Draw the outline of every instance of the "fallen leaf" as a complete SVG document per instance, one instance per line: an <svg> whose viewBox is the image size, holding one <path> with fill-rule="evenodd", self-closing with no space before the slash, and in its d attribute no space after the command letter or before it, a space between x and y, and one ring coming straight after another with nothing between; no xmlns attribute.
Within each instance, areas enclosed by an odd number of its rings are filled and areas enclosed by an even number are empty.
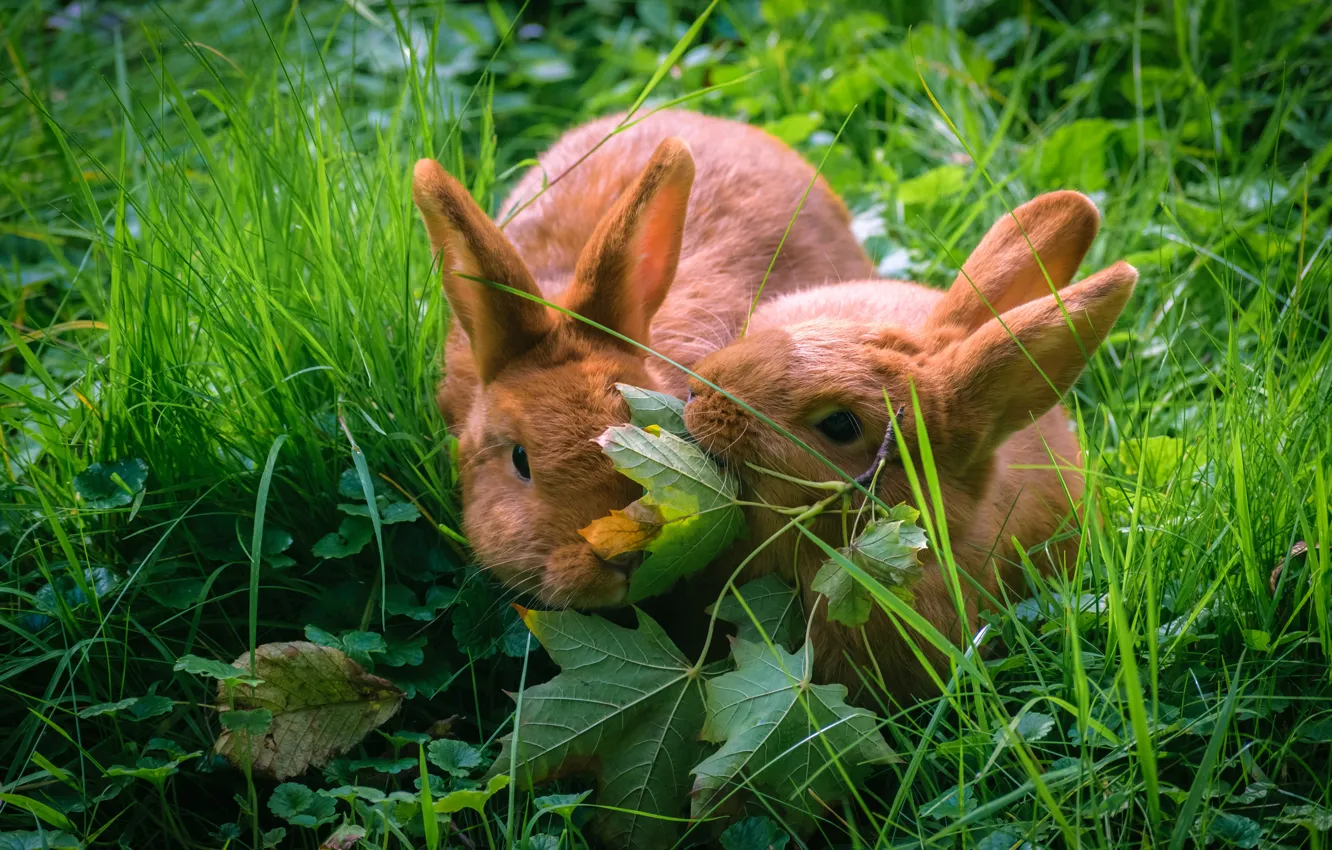
<svg viewBox="0 0 1332 850"><path fill-rule="evenodd" d="M404 696L390 681L369 674L340 650L301 641L265 644L255 650L255 671L263 683L229 688L225 682L219 684L217 707L219 712L265 709L272 713L272 724L263 735L226 730L218 737L214 750L239 765L246 754L245 740L250 742L248 755L255 771L282 779L300 774L310 767L321 767L362 740L366 734L397 713ZM250 655L245 652L231 666L248 670Z"/></svg>

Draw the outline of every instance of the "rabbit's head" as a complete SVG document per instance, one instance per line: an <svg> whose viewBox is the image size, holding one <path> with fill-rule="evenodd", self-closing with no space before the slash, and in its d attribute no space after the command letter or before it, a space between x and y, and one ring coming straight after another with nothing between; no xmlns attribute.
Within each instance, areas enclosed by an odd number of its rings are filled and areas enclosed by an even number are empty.
<svg viewBox="0 0 1332 850"><path fill-rule="evenodd" d="M1099 214L1087 198L1071 191L1040 196L999 221L970 256L950 290L937 296L925 322L899 324L892 321L893 287L910 286L884 280L884 300L865 304L865 320L813 318L756 332L701 360L696 372L766 416L844 472L854 476L870 468L883 448L888 461L879 475L878 493L889 504L910 499L909 483L890 429L900 429L908 447L917 446L914 388L949 512L967 514L986 493L994 472L996 453L1015 433L1039 421L1071 387L1120 314L1138 277L1134 268L1120 262L1076 284L1069 285L1099 226ZM687 428L706 449L730 465L759 499L786 506L808 503L812 493L782 476L813 482L841 478L812 452L770 428L746 409L695 379L685 413Z"/></svg>
<svg viewBox="0 0 1332 850"><path fill-rule="evenodd" d="M614 386L619 382L652 388L642 349L535 300L542 292L515 248L457 181L432 160L420 160L415 169L414 196L441 266L445 293L456 322L446 353L446 377L438 398L450 430L459 438L465 529L479 560L512 587L538 595L546 604L592 608L622 604L628 586L625 567L600 561L576 530L634 500L642 491L614 470L594 441L609 425L628 421L628 409ZM677 138L660 144L644 171L609 210L583 248L570 281L543 281L552 302L640 344L650 345L649 327L676 274L694 167L687 145Z"/></svg>

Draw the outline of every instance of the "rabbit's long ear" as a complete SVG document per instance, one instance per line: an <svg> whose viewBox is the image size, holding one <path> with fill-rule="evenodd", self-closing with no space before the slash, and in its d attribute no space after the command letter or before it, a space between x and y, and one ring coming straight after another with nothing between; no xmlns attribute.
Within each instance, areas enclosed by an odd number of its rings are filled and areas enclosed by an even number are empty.
<svg viewBox="0 0 1332 850"><path fill-rule="evenodd" d="M988 321L968 337L940 351L940 366L949 386L947 404L951 419L966 424L969 433L961 435L975 458L995 448L1007 437L1049 411L1077 380L1088 360L1108 334L1132 293L1139 274L1130 264L1120 262L1060 292L1063 308L1052 294L1016 307Z"/></svg>
<svg viewBox="0 0 1332 850"><path fill-rule="evenodd" d="M470 278L499 283L533 295L541 295L532 276L510 242L476 204L468 192L433 159L421 159L415 164L413 195L442 268L443 288L450 306L467 336L480 380L489 381L506 363L530 350L554 326L547 307Z"/></svg>
<svg viewBox="0 0 1332 850"><path fill-rule="evenodd" d="M928 322L931 327L951 326L970 331L979 327L994 316L1045 295L1062 288L1070 282L1099 229L1100 215L1093 202L1084 195L1071 191L1059 191L1042 195L1019 207L996 222L967 260L951 287L932 312Z"/></svg>
<svg viewBox="0 0 1332 850"><path fill-rule="evenodd" d="M650 344L649 327L674 278L680 255L688 203L694 175L694 164L688 145L680 138L668 138L661 142L636 182L625 191L600 222L579 257L573 281L563 301L570 310L644 344Z"/></svg>

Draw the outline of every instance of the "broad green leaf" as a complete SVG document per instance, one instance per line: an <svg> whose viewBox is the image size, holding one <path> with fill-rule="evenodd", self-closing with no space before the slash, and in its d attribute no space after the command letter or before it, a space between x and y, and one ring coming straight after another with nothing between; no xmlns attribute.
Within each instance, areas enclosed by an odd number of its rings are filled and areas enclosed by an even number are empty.
<svg viewBox="0 0 1332 850"><path fill-rule="evenodd" d="M351 631L340 636L341 646L342 651L354 662L364 667L372 666L372 656L387 652L387 644L383 636L373 632L357 631Z"/></svg>
<svg viewBox="0 0 1332 850"><path fill-rule="evenodd" d="M928 546L925 531L915 524L920 514L908 505L900 504L870 522L849 546L838 550L842 555L876 579L909 604L913 599L911 587L922 576L918 553ZM868 620L872 606L870 591L834 560L830 559L822 566L811 585L812 589L827 597L827 619L849 626L861 626Z"/></svg>
<svg viewBox="0 0 1332 850"><path fill-rule="evenodd" d="M331 821L336 817L336 803L334 799L317 794L306 786L299 783L286 782L279 785L269 798L268 807L271 812L291 824L299 826L312 827Z"/></svg>
<svg viewBox="0 0 1332 850"><path fill-rule="evenodd" d="M454 739L441 739L429 743L427 754L429 761L437 767L455 777L465 777L482 763L481 753L474 747L462 741Z"/></svg>
<svg viewBox="0 0 1332 850"><path fill-rule="evenodd" d="M175 707L175 702L168 697L155 694L151 694L137 698L134 704L128 708L127 713L135 720L147 720L168 713Z"/></svg>
<svg viewBox="0 0 1332 850"><path fill-rule="evenodd" d="M1256 848L1262 839L1263 830L1257 822L1245 816L1227 812L1218 812L1208 825L1207 833L1209 838L1219 838L1228 845L1244 848Z"/></svg>
<svg viewBox="0 0 1332 850"><path fill-rule="evenodd" d="M962 816L977 807L974 791L970 785L962 786L960 795L958 787L952 787L921 807L920 814L935 820L951 820Z"/></svg>
<svg viewBox="0 0 1332 850"><path fill-rule="evenodd" d="M173 669L216 679L222 682L236 682L247 685L257 685L262 683L262 679L248 673L248 653L243 670L240 666L192 655L181 656L175 663Z"/></svg>
<svg viewBox="0 0 1332 850"><path fill-rule="evenodd" d="M366 770L372 770L376 772L391 775L396 775L407 770L416 770L418 766L418 760L410 757L398 758L380 757L353 760L348 765L348 769L354 772Z"/></svg>
<svg viewBox="0 0 1332 850"><path fill-rule="evenodd" d="M737 625L736 638L753 643L764 643L764 637L790 651L800 639L803 631L803 618L800 600L795 590L775 575L771 574L747 583L722 599L717 608L717 617ZM745 600L743 607L737 595ZM754 616L744 610L746 605Z"/></svg>
<svg viewBox="0 0 1332 850"><path fill-rule="evenodd" d="M446 586L432 586L426 592L424 604L420 603L414 591L402 584L390 584L384 594L385 609L390 614L406 616L413 620L426 621L433 619L437 611L451 604L457 596L457 592L454 588Z"/></svg>
<svg viewBox="0 0 1332 850"><path fill-rule="evenodd" d="M391 636L386 639L386 650L375 660L386 666L395 667L420 665L424 659L424 648L428 642L427 636L423 635L407 638L399 638Z"/></svg>
<svg viewBox="0 0 1332 850"><path fill-rule="evenodd" d="M434 803L436 813L448 814L455 813L465 808L481 813L489 799L510 784L510 777L506 774L501 773L490 776L485 787L481 789L466 789L453 791Z"/></svg>
<svg viewBox="0 0 1332 850"><path fill-rule="evenodd" d="M550 681L523 691L515 778L527 788L569 773L597 773L597 830L607 847L669 847L679 825L633 812L638 811L681 816L689 785L688 769L706 753L698 734L704 720L704 700L699 673L651 618L637 611L638 628L631 631L600 618L569 611L549 612L526 611L523 620L563 672ZM507 772L514 744L513 735L506 737L491 773Z"/></svg>
<svg viewBox="0 0 1332 850"><path fill-rule="evenodd" d="M1332 810L1316 804L1308 804L1294 805L1288 804L1277 819L1280 823L1297 824L1319 832L1327 832L1332 831Z"/></svg>
<svg viewBox="0 0 1332 850"><path fill-rule="evenodd" d="M358 471L353 467L347 467L339 477L338 493L343 499L353 500L364 503L365 497L363 486ZM374 492L377 498L392 498L397 492L377 475L372 475L371 479Z"/></svg>
<svg viewBox="0 0 1332 850"><path fill-rule="evenodd" d="M107 714L114 714L133 705L137 702L137 698L132 697L113 703L103 703L90 706L78 712L79 717L86 719Z"/></svg>
<svg viewBox="0 0 1332 850"><path fill-rule="evenodd" d="M394 669L385 672L403 692L407 699L413 699L419 696L428 699L432 698L447 686L454 676L454 672L443 652L437 650L425 655L421 665Z"/></svg>
<svg viewBox="0 0 1332 850"><path fill-rule="evenodd" d="M705 740L723 743L720 749L693 769L696 779L692 790L694 818L704 816L734 790L745 784L770 790L774 795L790 800L805 799L811 791L827 804L848 795L847 781L858 782L870 772L870 765L895 760L871 712L845 704L846 688L840 685L814 685L810 683L811 665L809 644L796 653L739 640L732 643L737 669L707 682L707 713L702 735Z"/></svg>
<svg viewBox="0 0 1332 850"><path fill-rule="evenodd" d="M348 823L341 826L328 836L320 846L320 850L354 850L367 835L366 829L361 826Z"/></svg>
<svg viewBox="0 0 1332 850"><path fill-rule="evenodd" d="M327 534L314 545L312 552L317 557L327 559L350 557L361 552L373 537L373 527L371 521L362 517L350 516L341 521L338 531Z"/></svg>
<svg viewBox="0 0 1332 850"><path fill-rule="evenodd" d="M577 794L556 794L537 797L533 799L533 804L538 811L553 813L562 818L567 819L571 817L576 809L590 795L592 791L585 791Z"/></svg>
<svg viewBox="0 0 1332 850"><path fill-rule="evenodd" d="M901 183L897 188L898 199L905 205L930 205L956 194L962 190L966 183L966 169L956 163L940 166Z"/></svg>
<svg viewBox="0 0 1332 850"><path fill-rule="evenodd" d="M31 831L20 831L0 833L0 850L78 850L84 846L77 838L65 832L48 830L43 832Z"/></svg>
<svg viewBox="0 0 1332 850"><path fill-rule="evenodd" d="M266 526L263 530L261 541L261 559L270 566L276 568L284 568L292 566L296 563L294 559L285 554L294 541L291 533L281 528Z"/></svg>
<svg viewBox="0 0 1332 850"><path fill-rule="evenodd" d="M104 774L108 777L128 777L142 779L159 786L169 777L177 772L180 766L186 762L203 755L200 751L189 753L178 753L169 759L155 756L141 756L133 767L118 765L109 766Z"/></svg>
<svg viewBox="0 0 1332 850"><path fill-rule="evenodd" d="M1046 737L1055 726L1055 719L1048 715L1033 711L1026 711L1009 724L1013 734L1019 741L1033 742L1041 740ZM1001 746L1008 746L1013 742L1005 728L995 729L994 742Z"/></svg>
<svg viewBox="0 0 1332 850"><path fill-rule="evenodd" d="M372 804L384 801L387 796L385 792L377 788L359 785L344 785L329 789L319 789L315 794L348 802L359 800Z"/></svg>
<svg viewBox="0 0 1332 850"><path fill-rule="evenodd" d="M416 521L421 515L416 506L409 502L394 502L381 498L376 500L382 524L391 524ZM367 504L363 502L359 504L351 503L341 503L337 506L341 512L353 516L369 518L370 512Z"/></svg>
<svg viewBox="0 0 1332 850"><path fill-rule="evenodd" d="M262 835L262 845L265 850L269 850L269 848L277 848L282 845L285 840L287 835L287 831L285 827L278 827L273 829L265 831Z"/></svg>
<svg viewBox="0 0 1332 850"><path fill-rule="evenodd" d="M140 458L106 463L94 463L75 476L74 487L77 496L87 507L97 510L105 510L129 505L143 489L148 475L148 466Z"/></svg>
<svg viewBox="0 0 1332 850"><path fill-rule="evenodd" d="M769 818L762 816L753 816L740 821L729 827L721 836L721 844L724 850L783 850L791 837Z"/></svg>
<svg viewBox="0 0 1332 850"><path fill-rule="evenodd" d="M1024 839L1022 832L1012 827L1003 827L990 833L978 842L976 850L1033 850L1033 845Z"/></svg>
<svg viewBox="0 0 1332 850"><path fill-rule="evenodd" d="M680 399L668 394L643 389L626 384L621 383L616 386L630 408L630 424L645 429L653 425L684 439L690 439L689 435L684 423L684 402Z"/></svg>
<svg viewBox="0 0 1332 850"><path fill-rule="evenodd" d="M1095 192L1107 187L1111 172L1107 167L1107 146L1117 130L1115 123L1098 118L1076 120L1056 130L1042 143L1032 148L1038 158L1040 180L1043 185L1051 188L1076 187L1083 192Z"/></svg>
<svg viewBox="0 0 1332 850"><path fill-rule="evenodd" d="M816 112L790 114L766 124L764 128L768 132L790 145L797 145L805 141L816 130L823 124L823 116Z"/></svg>
<svg viewBox="0 0 1332 850"><path fill-rule="evenodd" d="M246 736L223 730L215 745L215 751L238 764L248 756L255 770L282 779L302 773L311 766L319 767L359 742L368 733L396 714L404 696L391 682L369 674L339 650L306 642L264 644L256 649L256 670L263 681L255 687L242 686L231 691L220 684L217 703L218 711L266 709L272 713L273 723L264 736ZM249 652L235 660L234 667L249 666ZM250 745L246 754L244 740L248 737Z"/></svg>
<svg viewBox="0 0 1332 850"><path fill-rule="evenodd" d="M740 535L744 526L743 514L735 502L738 483L726 474L697 446L655 426L646 430L631 425L611 426L598 440L618 471L647 488L645 496L622 513L596 521L579 532L597 548L597 541L604 537L603 524L616 523L616 534L623 534L622 523L626 516L654 528L632 547L644 549L650 554L631 576L628 598L632 603L664 592L679 579L702 569ZM597 550L603 558L631 549Z"/></svg>

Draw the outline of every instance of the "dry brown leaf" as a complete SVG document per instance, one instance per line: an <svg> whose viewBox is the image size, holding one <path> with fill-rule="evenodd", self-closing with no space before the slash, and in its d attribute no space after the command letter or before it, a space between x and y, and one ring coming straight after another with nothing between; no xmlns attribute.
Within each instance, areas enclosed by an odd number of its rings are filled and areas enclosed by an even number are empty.
<svg viewBox="0 0 1332 850"><path fill-rule="evenodd" d="M660 534L664 520L657 508L636 501L623 510L612 510L610 515L594 521L578 532L591 545L596 555L604 560L609 560L623 554L642 550Z"/></svg>
<svg viewBox="0 0 1332 850"><path fill-rule="evenodd" d="M230 691L220 682L217 703L218 712L264 709L270 711L274 719L262 736L238 730L224 730L215 744L215 751L239 765L245 757L245 740L250 740L250 758L254 771L283 779L301 774L311 766L321 767L356 744L397 712L405 695L391 682L370 674L339 650L303 641L264 644L256 649L255 674L263 680L258 686L240 686ZM233 661L233 666L248 670L250 659L248 652Z"/></svg>

